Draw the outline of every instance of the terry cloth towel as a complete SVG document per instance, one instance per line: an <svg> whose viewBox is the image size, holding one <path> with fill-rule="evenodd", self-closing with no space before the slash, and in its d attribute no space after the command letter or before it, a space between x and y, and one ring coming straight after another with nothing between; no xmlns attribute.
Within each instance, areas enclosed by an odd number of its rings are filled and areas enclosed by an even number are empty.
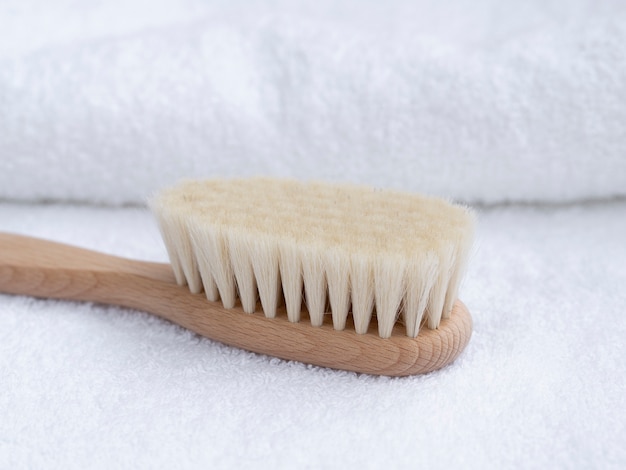
<svg viewBox="0 0 626 470"><path fill-rule="evenodd" d="M488 0L450 3L393 1L381 6L373 2L288 2L240 4L228 1L165 3L155 7L136 1L76 7L75 2L43 2L31 8L15 1L0 7L0 198L27 200L68 200L118 204L140 203L156 189L181 178L260 174L349 181L421 191L472 202L533 201L565 201L626 196L626 8L623 2L551 2L535 0L516 6Z"/></svg>
<svg viewBox="0 0 626 470"><path fill-rule="evenodd" d="M626 291L626 203L564 208L503 208L480 211L476 250L460 295L474 316L474 334L467 348L451 366L425 376L391 379L330 370L262 356L208 340L145 313L115 307L0 295L0 469L218 468L285 469L299 468L378 469L624 468L626 464L626 341ZM44 237L133 258L164 261L167 256L153 219L144 209L52 205L0 204L1 229Z"/></svg>

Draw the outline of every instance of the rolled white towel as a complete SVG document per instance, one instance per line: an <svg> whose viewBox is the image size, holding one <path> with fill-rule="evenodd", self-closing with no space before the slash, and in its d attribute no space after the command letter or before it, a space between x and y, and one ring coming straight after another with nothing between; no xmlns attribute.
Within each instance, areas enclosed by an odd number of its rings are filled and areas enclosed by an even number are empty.
<svg viewBox="0 0 626 470"><path fill-rule="evenodd" d="M525 10L497 13L502 26L491 19L496 3L483 0L475 10L458 0L454 8L443 9L427 2L396 1L386 10L364 3L304 2L301 12L285 3L265 10L260 2L248 11L242 6L206 11L196 20L172 12L173 20L156 19L152 28L114 28L115 15L95 33L79 32L69 39L41 40L32 47L5 48L0 63L0 198L28 200L50 199L77 200L116 204L142 202L149 193L182 177L225 176L263 174L359 182L449 196L464 201L563 201L626 195L626 19L624 9L617 6L583 20L556 26L536 1ZM463 11L469 19L461 20L445 12Z"/></svg>

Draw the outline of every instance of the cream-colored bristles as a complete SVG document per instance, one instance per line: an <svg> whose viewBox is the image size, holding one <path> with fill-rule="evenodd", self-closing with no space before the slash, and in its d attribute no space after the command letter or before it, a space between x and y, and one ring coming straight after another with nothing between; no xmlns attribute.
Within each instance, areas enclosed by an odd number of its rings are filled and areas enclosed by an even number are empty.
<svg viewBox="0 0 626 470"><path fill-rule="evenodd" d="M447 318L457 295L472 244L474 217L470 210L439 199L394 191L378 190L356 186L301 182L266 178L231 180L188 181L163 191L152 200L151 206L157 217L177 281L197 293L203 289L210 301L221 300L226 308L233 308L238 298L245 312L254 313L259 299L266 317L274 317L283 302L290 322L300 321L302 304L306 305L311 324L316 327L323 323L325 314L332 314L333 328L343 330L351 313L357 334L367 333L373 315L377 318L379 336L388 338L399 319L405 324L407 335L416 337L423 322L430 328L437 328L442 318Z"/></svg>

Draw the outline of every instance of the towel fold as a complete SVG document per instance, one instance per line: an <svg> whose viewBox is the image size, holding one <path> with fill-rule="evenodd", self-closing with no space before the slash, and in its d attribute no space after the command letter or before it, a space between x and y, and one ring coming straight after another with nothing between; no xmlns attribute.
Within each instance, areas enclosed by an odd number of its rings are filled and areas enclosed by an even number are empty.
<svg viewBox="0 0 626 470"><path fill-rule="evenodd" d="M116 26L114 13L92 33L37 41L36 46L0 50L0 198L18 200L75 200L114 204L142 202L151 192L180 178L264 174L350 181L443 195L470 202L561 201L626 196L626 11L618 5L586 16L583 8L560 25L539 2L529 2L529 11L503 12L484 0L474 10L457 1L457 10L468 16L462 21L449 10L422 2L412 6L397 0L386 10L350 1L343 4L303 2L301 11L279 3L265 10L255 3L248 13L242 6L200 9L196 20L172 10L172 21L162 18L135 27ZM87 13L68 9L71 23Z"/></svg>

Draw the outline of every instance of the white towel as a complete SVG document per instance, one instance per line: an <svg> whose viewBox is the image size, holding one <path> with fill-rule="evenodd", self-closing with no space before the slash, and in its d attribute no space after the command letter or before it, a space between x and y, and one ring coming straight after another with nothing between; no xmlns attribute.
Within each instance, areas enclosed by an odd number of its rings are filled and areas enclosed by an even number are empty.
<svg viewBox="0 0 626 470"><path fill-rule="evenodd" d="M73 200L112 203L140 203L154 190L180 178L264 174L351 181L442 195L471 202L534 201L565 201L626 195L626 12L622 2L609 2L597 9L591 1L545 3L538 0L514 7L489 0L468 4L459 0L447 5L397 0L385 6L360 2L314 2L241 5L218 1L206 4L166 2L157 6L136 0L78 7L71 2L34 2L31 10L12 2L0 9L3 43L0 47L0 198L24 200Z"/></svg>
<svg viewBox="0 0 626 470"><path fill-rule="evenodd" d="M626 303L626 203L555 209L510 208L480 212L477 249L460 294L474 317L474 333L467 348L453 365L429 375L394 379L353 374L274 359L210 341L144 313L113 307L0 295L0 469L158 468L379 469L625 468L626 317L623 310ZM141 209L0 204L1 229L50 238L129 257L162 261L167 257L151 215Z"/></svg>

